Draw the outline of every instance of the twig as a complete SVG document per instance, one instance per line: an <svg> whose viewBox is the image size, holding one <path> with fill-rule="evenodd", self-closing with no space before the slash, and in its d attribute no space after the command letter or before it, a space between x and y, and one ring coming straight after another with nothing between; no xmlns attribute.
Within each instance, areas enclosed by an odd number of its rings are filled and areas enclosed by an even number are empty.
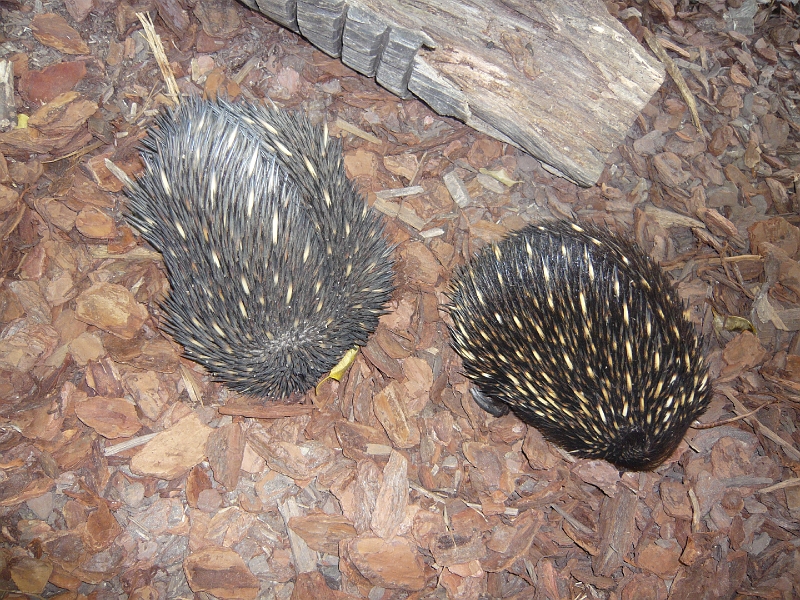
<svg viewBox="0 0 800 600"><path fill-rule="evenodd" d="M135 13L143 27L145 36L150 46L163 77L167 88L167 95L176 105L180 103L180 95L176 80L168 61L160 37L156 32L151 17L146 13Z"/></svg>
<svg viewBox="0 0 800 600"><path fill-rule="evenodd" d="M664 65L668 73L672 77L688 107L692 118L693 123L700 134L703 135L702 125L699 116L695 99L692 93L689 89L678 67L668 55L659 41L648 29L643 28L644 37L653 52Z"/></svg>

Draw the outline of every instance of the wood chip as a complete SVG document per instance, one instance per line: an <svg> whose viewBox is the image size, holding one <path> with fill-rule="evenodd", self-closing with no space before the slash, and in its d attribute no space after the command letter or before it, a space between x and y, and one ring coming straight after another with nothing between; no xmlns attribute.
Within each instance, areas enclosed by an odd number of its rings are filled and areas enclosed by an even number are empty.
<svg viewBox="0 0 800 600"><path fill-rule="evenodd" d="M420 590L425 586L426 578L424 564L413 543L404 538L395 538L391 541L385 541L378 537L360 536L350 540L347 544L348 555L363 576L375 585L390 589L400 589L410 591Z"/></svg>
<svg viewBox="0 0 800 600"><path fill-rule="evenodd" d="M227 599L254 600L257 596L260 588L258 580L247 567L241 556L232 550L225 548L209 547L189 555L184 562L184 571L189 585L193 591L197 593L205 592L220 598Z"/></svg>
<svg viewBox="0 0 800 600"><path fill-rule="evenodd" d="M172 427L159 433L145 444L143 448L131 459L131 470L135 473L142 475L149 475L169 480L179 477L206 458L206 442L212 430L201 422L196 414L192 413L179 421Z"/></svg>
<svg viewBox="0 0 800 600"><path fill-rule="evenodd" d="M314 550L334 555L338 554L339 542L344 539L355 537L356 531L351 522L345 517L341 515L331 515L323 513L313 513L305 516L294 516L289 519L288 526L296 533Z"/></svg>

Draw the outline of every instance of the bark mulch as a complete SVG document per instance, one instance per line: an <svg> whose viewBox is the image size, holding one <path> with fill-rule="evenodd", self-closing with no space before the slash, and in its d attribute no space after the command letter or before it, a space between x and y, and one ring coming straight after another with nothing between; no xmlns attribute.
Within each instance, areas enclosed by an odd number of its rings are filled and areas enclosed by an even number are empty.
<svg viewBox="0 0 800 600"><path fill-rule="evenodd" d="M595 186L586 190L550 175L535 159L410 100L400 100L261 16L230 0L49 3L1 0L0 59L14 65L13 98L22 128L13 114L0 112L0 252L0 597L111 598L523 599L800 598L800 195L800 52L797 4L789 0L607 1L608 8L645 44L657 40L686 82L683 94L670 77L647 106ZM132 176L142 169L136 147L154 116L170 102L135 12L151 13L182 93L271 101L306 113L344 140L346 169L370 202L385 215L387 235L397 246L397 290L379 328L339 383L330 379L296 403L258 403L217 385L160 330L160 301L169 288L160 257L124 223L122 185L108 170L107 159ZM622 473L603 461L575 460L511 415L495 419L477 407L448 340L445 292L451 275L475 250L524 224L548 218L577 218L604 224L631 237L669 273L707 340L715 396L701 422L717 426L692 429L674 456L654 473ZM696 101L699 130L689 111L688 96Z"/></svg>

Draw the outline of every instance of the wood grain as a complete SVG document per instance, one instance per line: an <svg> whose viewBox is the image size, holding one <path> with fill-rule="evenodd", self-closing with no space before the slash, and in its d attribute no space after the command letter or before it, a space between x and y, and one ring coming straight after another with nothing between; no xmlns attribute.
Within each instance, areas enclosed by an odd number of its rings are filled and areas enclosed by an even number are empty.
<svg viewBox="0 0 800 600"><path fill-rule="evenodd" d="M457 118L476 129L517 146L543 161L559 174L587 187L598 180L609 152L622 142L631 124L664 80L663 67L610 15L600 0L396 0L244 0L248 5L303 36L331 56L341 57L344 63L360 73L375 78L383 86L403 99L414 95L430 105L437 113Z"/></svg>

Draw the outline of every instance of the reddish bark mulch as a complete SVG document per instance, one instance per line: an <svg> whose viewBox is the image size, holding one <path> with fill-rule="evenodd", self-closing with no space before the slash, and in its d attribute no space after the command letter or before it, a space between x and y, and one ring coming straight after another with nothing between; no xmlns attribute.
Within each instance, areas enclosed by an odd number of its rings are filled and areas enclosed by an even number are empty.
<svg viewBox="0 0 800 600"><path fill-rule="evenodd" d="M800 51L797 6L788 1L608 1L608 7L641 39L644 27L656 34L696 97L702 129L699 133L674 82L669 79L647 106L596 186L585 190L550 175L535 159L413 102L400 100L311 47L308 43L232 1L87 2L41 5L0 1L0 59L13 62L16 108L28 126L0 133L0 596L161 599L190 597L249 598L787 598L800 597L800 334ZM167 102L160 74L134 12L152 13L182 93L261 99L305 112L344 138L346 168L370 202L386 214L387 234L397 246L397 292L379 328L340 382L328 380L302 404L257 404L214 383L159 330L159 301L168 289L162 262L123 221L121 184L106 168L106 158L132 175L140 169L136 145L154 116ZM623 473L601 461L574 460L511 415L494 419L476 406L449 341L443 304L449 277L476 249L529 222L553 217L592 220L628 234L669 272L708 341L714 399L701 421L719 426L692 430L674 457L654 473Z"/></svg>

